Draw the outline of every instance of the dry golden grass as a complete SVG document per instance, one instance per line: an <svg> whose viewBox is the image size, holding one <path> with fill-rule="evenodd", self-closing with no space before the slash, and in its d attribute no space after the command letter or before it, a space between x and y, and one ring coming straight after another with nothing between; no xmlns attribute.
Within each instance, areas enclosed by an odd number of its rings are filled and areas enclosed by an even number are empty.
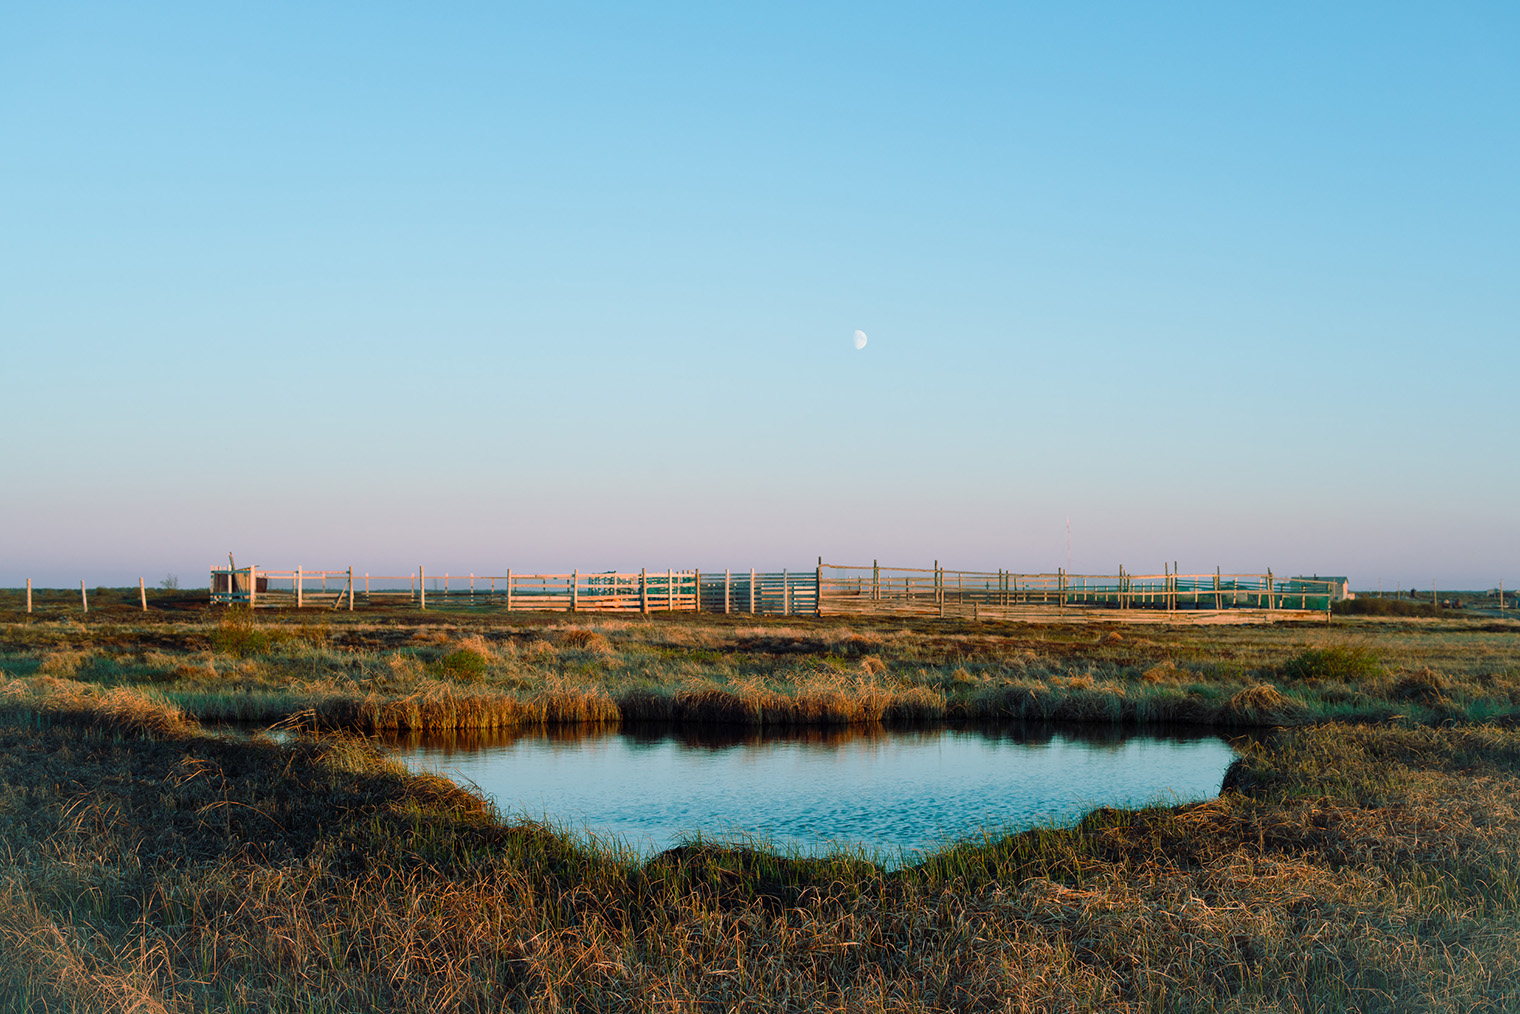
<svg viewBox="0 0 1520 1014"><path fill-rule="evenodd" d="M845 857L812 861L734 848L686 845L645 863L583 846L540 825L501 823L479 799L437 778L409 777L356 740L211 738L147 694L40 676L0 682L0 1009L22 1011L403 1011L557 1010L940 1011L1502 1011L1520 1009L1520 875L1520 731L1499 727L1312 726L1253 745L1218 799L1185 807L1095 812L1078 826L957 845L897 873Z"/></svg>
<svg viewBox="0 0 1520 1014"><path fill-rule="evenodd" d="M332 614L310 617L243 613L129 624L46 620L10 625L0 646L0 669L17 674L52 673L113 686L151 687L207 719L280 720L319 707L328 722L350 715L356 729L401 727L417 721L532 722L584 715L595 721L665 719L756 723L1021 719L1137 723L1176 722L1223 726L1270 725L1316 720L1381 721L1401 714L1424 720L1520 720L1519 627L1422 620L1420 626L1374 621L1295 626L1094 632L1091 628L924 620L905 627L857 620L757 622L751 617L673 616L565 621L565 614L523 617ZM1252 688L1270 684L1281 697L1267 700ZM470 705L425 704L452 694Z"/></svg>

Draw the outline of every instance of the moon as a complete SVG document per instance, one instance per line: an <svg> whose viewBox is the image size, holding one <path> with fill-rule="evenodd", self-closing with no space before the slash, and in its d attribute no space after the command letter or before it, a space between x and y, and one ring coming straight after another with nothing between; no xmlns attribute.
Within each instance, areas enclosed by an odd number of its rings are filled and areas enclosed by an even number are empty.
<svg viewBox="0 0 1520 1014"><path fill-rule="evenodd" d="M853 332L853 345L856 350L861 350L866 346L868 339L866 333L858 329Z"/></svg>

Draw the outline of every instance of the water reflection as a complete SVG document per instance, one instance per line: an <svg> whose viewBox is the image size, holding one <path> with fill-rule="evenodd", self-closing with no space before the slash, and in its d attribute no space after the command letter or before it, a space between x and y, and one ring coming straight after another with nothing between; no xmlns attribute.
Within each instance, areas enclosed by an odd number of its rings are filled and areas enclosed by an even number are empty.
<svg viewBox="0 0 1520 1014"><path fill-rule="evenodd" d="M647 855L693 835L746 838L816 853L838 843L865 848L889 861L960 838L1076 819L1091 807L1194 800L1216 795L1234 752L1226 740L1187 729L1134 731L1111 726L1031 724L903 729L878 726L814 726L777 730L714 726L591 728L579 726L398 735L382 741L413 769L437 772L481 788L505 811L619 839Z"/></svg>

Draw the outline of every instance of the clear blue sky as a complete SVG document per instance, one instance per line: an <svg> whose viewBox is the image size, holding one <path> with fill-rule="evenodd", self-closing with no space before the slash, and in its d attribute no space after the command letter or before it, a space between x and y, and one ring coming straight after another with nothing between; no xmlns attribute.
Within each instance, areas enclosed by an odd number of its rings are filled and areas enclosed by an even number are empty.
<svg viewBox="0 0 1520 1014"><path fill-rule="evenodd" d="M174 572L193 585L216 560L392 572L809 566L815 560L1045 571L1069 563L1074 571L1212 570L1347 573L1356 586L1520 584L1520 400L1520 8L1513 4L800 4L650 3L631 4L34 4L8 10L0 39L0 581L111 584Z"/></svg>

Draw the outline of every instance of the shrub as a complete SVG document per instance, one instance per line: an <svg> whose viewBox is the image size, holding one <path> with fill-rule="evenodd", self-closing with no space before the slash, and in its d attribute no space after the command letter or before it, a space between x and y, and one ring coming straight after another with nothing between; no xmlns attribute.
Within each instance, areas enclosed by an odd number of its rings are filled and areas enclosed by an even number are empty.
<svg viewBox="0 0 1520 1014"><path fill-rule="evenodd" d="M218 652L240 658L267 652L272 644L270 634L255 624L252 610L245 606L229 606L219 619L217 628L212 637L212 645Z"/></svg>
<svg viewBox="0 0 1520 1014"><path fill-rule="evenodd" d="M477 651L465 647L442 656L437 663L440 672L446 677L459 682L473 682L483 678L488 660Z"/></svg>
<svg viewBox="0 0 1520 1014"><path fill-rule="evenodd" d="M1325 648L1309 649L1291 659L1281 667L1283 677L1297 680L1320 679L1356 680L1374 678L1383 674L1384 668L1380 661L1363 646L1333 646Z"/></svg>

